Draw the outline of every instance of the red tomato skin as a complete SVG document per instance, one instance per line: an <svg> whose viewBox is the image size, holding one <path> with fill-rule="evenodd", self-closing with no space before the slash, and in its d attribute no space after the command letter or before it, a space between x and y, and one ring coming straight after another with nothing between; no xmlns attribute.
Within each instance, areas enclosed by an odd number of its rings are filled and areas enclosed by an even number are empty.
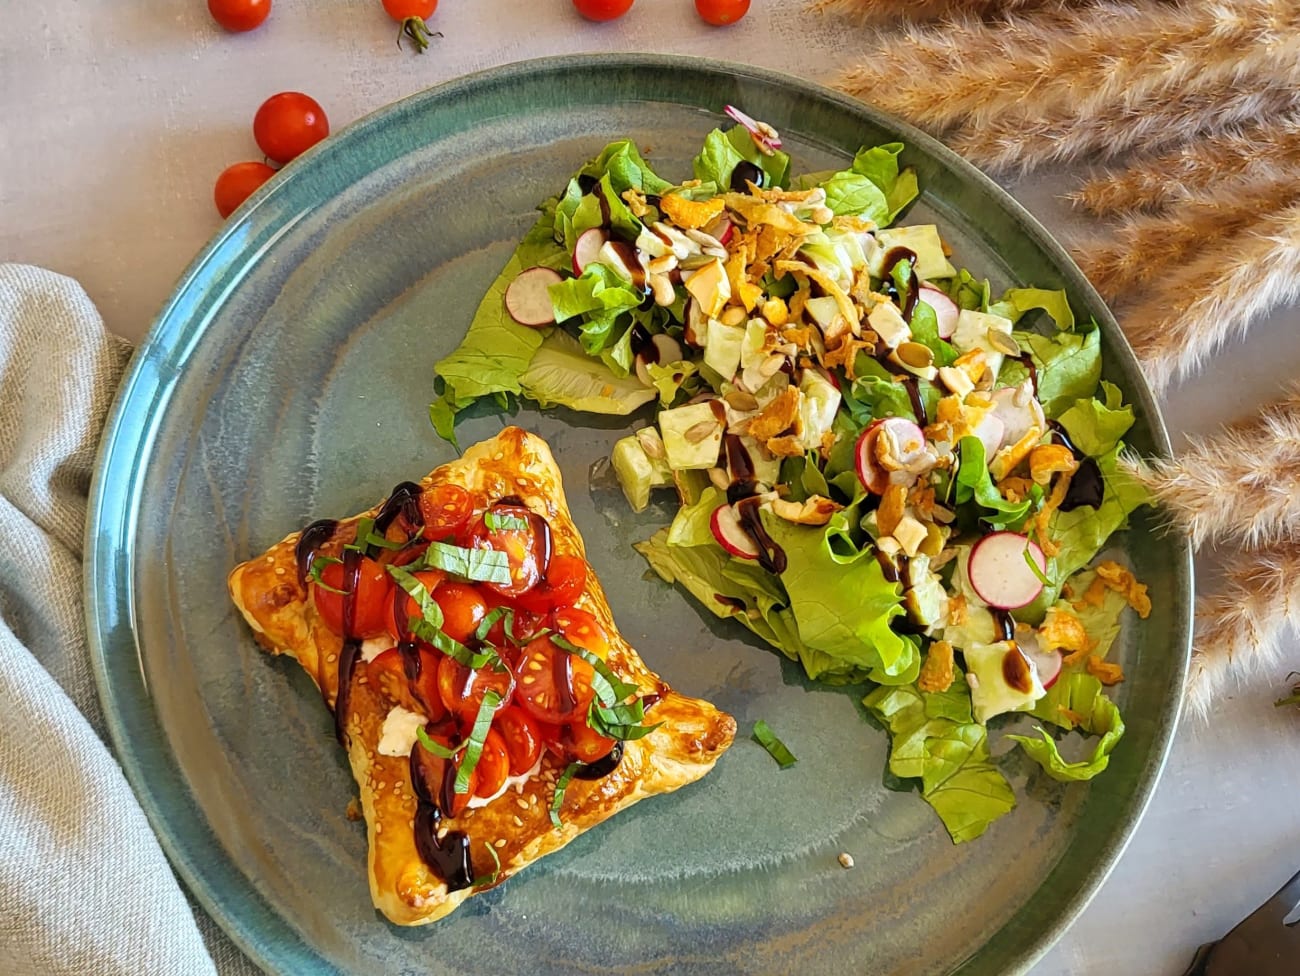
<svg viewBox="0 0 1300 976"><path fill-rule="evenodd" d="M262 162L247 161L234 164L228 167L219 174L214 187L214 204L223 219L230 216L242 203L275 174L276 170Z"/></svg>
<svg viewBox="0 0 1300 976"><path fill-rule="evenodd" d="M271 0L208 0L208 9L215 21L226 30L233 32L246 32L255 29L265 21L271 10Z"/></svg>
<svg viewBox="0 0 1300 976"><path fill-rule="evenodd" d="M577 761L589 764L604 758L611 752L616 744L616 740L605 737L590 727L586 721L585 712L583 717L562 728L560 732L560 740L565 750L568 761Z"/></svg>
<svg viewBox="0 0 1300 976"><path fill-rule="evenodd" d="M345 596L311 583L313 601L327 627L334 633L346 638L364 639L379 636L387 632L391 616L393 583L382 565L364 556L360 562L353 618L353 633L346 633L344 624ZM343 563L331 563L319 574L326 586L339 590L347 588Z"/></svg>
<svg viewBox="0 0 1300 976"><path fill-rule="evenodd" d="M590 613L577 607L562 607L553 612L552 617L556 629L570 642L591 652L603 660L609 653L608 635L596 617Z"/></svg>
<svg viewBox="0 0 1300 976"><path fill-rule="evenodd" d="M483 747L473 773L477 775L477 783L474 790L474 795L486 799L491 797L501 789L510 773L510 763L504 739L495 728L490 728L485 738Z"/></svg>
<svg viewBox="0 0 1300 976"><path fill-rule="evenodd" d="M493 720L493 729L499 731L507 749L510 775L523 775L535 765L542 752L543 744L540 724L519 706L511 705L500 709Z"/></svg>
<svg viewBox="0 0 1300 976"><path fill-rule="evenodd" d="M474 636L478 627L488 612L488 604L475 585L456 582L444 582L433 591L433 597L444 615L443 632L453 639L463 644L469 642ZM410 605L414 605L415 600L409 600Z"/></svg>
<svg viewBox="0 0 1300 976"><path fill-rule="evenodd" d="M562 724L569 722L577 715L584 715L594 693L590 684L594 671L585 661L558 648L545 636L529 642L516 668L517 680L516 695L519 703L529 714L543 723ZM557 680L566 675L570 684L572 705L566 708L557 691Z"/></svg>
<svg viewBox="0 0 1300 976"><path fill-rule="evenodd" d="M473 503L469 492L455 484L439 484L426 489L420 496L419 505L424 522L422 533L426 539L442 541L455 536L469 520L473 511Z"/></svg>
<svg viewBox="0 0 1300 976"><path fill-rule="evenodd" d="M395 21L401 22L411 18L426 20L432 16L438 7L438 0L382 0L383 6L388 15Z"/></svg>
<svg viewBox="0 0 1300 976"><path fill-rule="evenodd" d="M498 505L491 510L500 515L522 518L527 524L527 529L491 529L487 527L486 513L474 521L469 531L470 547L505 552L509 560L510 582L506 584L484 583L486 587L509 599L516 599L536 586L542 581L551 557L550 548L550 529L544 519L522 506L510 505Z"/></svg>
<svg viewBox="0 0 1300 976"><path fill-rule="evenodd" d="M516 684L513 674L508 670L498 672L488 665L473 672L452 658L444 656L439 662L437 674L439 697L447 711L454 715L467 732L475 720L487 689L494 690L500 697L502 705L510 703Z"/></svg>
<svg viewBox="0 0 1300 976"><path fill-rule="evenodd" d="M586 584L587 562L579 556L557 554L552 556L546 572L544 582L516 599L516 605L536 613L546 613L558 607L573 606L582 595Z"/></svg>
<svg viewBox="0 0 1300 976"><path fill-rule="evenodd" d="M726 26L742 19L747 13L750 7L751 0L695 0L696 9L699 15L708 23L715 26Z"/></svg>
<svg viewBox="0 0 1300 976"><path fill-rule="evenodd" d="M589 20L599 22L614 20L626 14L633 5L633 0L573 0L574 6L583 17Z"/></svg>
<svg viewBox="0 0 1300 976"><path fill-rule="evenodd" d="M321 105L308 95L298 92L282 92L268 98L257 110L253 124L254 137L259 147L267 157L282 164L290 161L328 136L330 131L328 119Z"/></svg>
<svg viewBox="0 0 1300 976"><path fill-rule="evenodd" d="M467 792L452 795L451 810L444 809L443 801L443 785L447 770L448 761L435 755L418 743L412 750L413 761L410 766L412 777L419 776L423 783L415 786L416 792L430 799L440 808L443 815L454 818L464 812L471 798L477 794L479 775L477 766L470 774ZM453 740L443 733L431 733L430 739L449 749Z"/></svg>

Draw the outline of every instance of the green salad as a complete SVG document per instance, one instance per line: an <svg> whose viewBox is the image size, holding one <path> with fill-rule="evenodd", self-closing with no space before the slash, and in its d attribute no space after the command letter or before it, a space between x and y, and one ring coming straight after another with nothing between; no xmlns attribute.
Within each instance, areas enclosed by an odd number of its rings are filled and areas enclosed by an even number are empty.
<svg viewBox="0 0 1300 976"><path fill-rule="evenodd" d="M776 131L729 107L735 126L710 131L686 181L672 184L653 170L630 140L613 142L549 199L480 305L462 344L437 365L439 396L429 410L438 433L453 440L456 413L484 396L646 420L612 447L611 461L632 509L643 510L656 490L676 493L676 517L636 547L661 578L682 588L710 613L734 620L802 666L812 680L869 685L864 703L891 735L889 774L931 803L956 843L972 839L1015 805L1013 791L989 749L989 728L1025 712L1035 720L1027 735L1006 734L1055 780L1087 780L1103 771L1125 728L1108 688L1123 680L1122 667L1107 658L1128 607L1145 617L1151 608L1145 588L1124 565L1098 554L1147 496L1116 463L1134 417L1120 390L1103 379L1098 326L1076 320L1064 291L1018 286L995 295L988 282L959 265L935 224L895 224L920 190L898 143L863 148L845 170L793 176ZM1089 738L1066 759L1057 742L1070 729Z"/></svg>

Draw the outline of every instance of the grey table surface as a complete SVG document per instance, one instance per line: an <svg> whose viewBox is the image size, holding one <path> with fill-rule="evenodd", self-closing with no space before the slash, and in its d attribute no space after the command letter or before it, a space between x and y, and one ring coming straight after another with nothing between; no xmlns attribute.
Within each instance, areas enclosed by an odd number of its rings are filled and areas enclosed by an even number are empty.
<svg viewBox="0 0 1300 976"><path fill-rule="evenodd" d="M444 0L433 25L445 34L424 57L395 50L393 26L378 9L378 0L276 0L270 21L251 35L228 36L213 25L201 0L48 0L39 4L7 4L0 32L0 260L42 265L80 280L114 332L140 340L184 267L220 224L211 202L212 183L225 164L258 156L249 131L252 113L266 96L280 90L307 90L326 106L335 129L397 98L467 72L536 56L594 51L647 51L692 54L747 62L828 83L871 45L869 32L839 17L806 12L804 0L757 0L745 21L722 31L696 19L689 0L638 0L631 14L614 24L590 25L575 17L567 0ZM1291 632L1281 668L1226 693L1208 723L1185 720L1147 814L1107 882L1076 923L1033 970L1033 976L1127 973L1178 976L1197 944L1221 935L1300 867L1300 712L1272 707L1291 666L1300 669L1300 643ZM1164 410L1177 444L1252 413L1300 375L1300 306L1282 309L1216 357L1212 373L1186 380L1167 396ZM1068 237L1083 225L1059 199L1072 175L1061 172L1003 183L1054 232ZM1198 566L1204 587L1240 552L1203 553Z"/></svg>

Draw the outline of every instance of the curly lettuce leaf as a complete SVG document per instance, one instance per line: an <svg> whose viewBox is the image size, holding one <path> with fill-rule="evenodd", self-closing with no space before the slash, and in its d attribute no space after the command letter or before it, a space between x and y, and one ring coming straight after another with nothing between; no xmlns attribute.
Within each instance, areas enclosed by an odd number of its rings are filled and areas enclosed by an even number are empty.
<svg viewBox="0 0 1300 976"><path fill-rule="evenodd" d="M557 323L581 317L579 328L582 347L587 354L594 356L615 345L626 335L618 330L619 318L639 306L643 298L625 278L603 263L591 262L580 277L567 279L552 286L548 289ZM631 356L629 339L625 362L620 362L621 369L616 371L626 376Z"/></svg>
<svg viewBox="0 0 1300 976"><path fill-rule="evenodd" d="M1100 385L1103 399L1093 398L1077 400L1073 406L1061 413L1057 419L1075 446L1089 456L1099 457L1114 449L1133 424L1135 419L1132 407L1122 405L1122 395L1116 386L1103 380Z"/></svg>
<svg viewBox="0 0 1300 976"><path fill-rule="evenodd" d="M586 355L577 340L560 330L553 330L538 347L527 367L519 376L518 385L520 391L543 407L559 405L581 412L618 415L629 414L657 397L655 391L646 387L634 376L617 377L599 360Z"/></svg>
<svg viewBox="0 0 1300 976"><path fill-rule="evenodd" d="M936 811L956 844L978 838L990 824L1015 807L1015 797L1005 777L990 761L985 727L972 721L969 690L960 671L948 691L933 694L920 691L913 685L878 688L864 698L864 704L891 732L890 772L904 779L921 779L921 795Z"/></svg>
<svg viewBox="0 0 1300 976"><path fill-rule="evenodd" d="M1032 503L1030 497L1015 503L1007 501L995 486L988 468L982 441L973 436L964 436L958 443L960 461L956 475L957 484L956 497L958 504L965 504L973 500L987 513L985 520L996 529L1020 526L1028 513Z"/></svg>
<svg viewBox="0 0 1300 976"><path fill-rule="evenodd" d="M647 195L659 195L672 185L659 177L642 157L632 141L626 139L609 143L599 155L584 166L575 177L587 177L597 180L608 177L612 189L619 195L629 189L635 189Z"/></svg>
<svg viewBox="0 0 1300 976"><path fill-rule="evenodd" d="M712 183L721 191L730 189L732 172L739 163L748 162L757 166L764 172L768 187L786 187L789 182L790 157L779 149L770 155L761 152L742 126L736 125L725 131L715 128L706 137L701 152L692 160L695 178Z"/></svg>
<svg viewBox="0 0 1300 976"><path fill-rule="evenodd" d="M920 665L915 645L889 628L891 619L902 614L900 585L888 581L870 546L859 550L849 537L849 524L858 517L854 506L835 514L827 526L801 526L763 512L763 524L773 539L786 552L788 563L780 578L796 620L802 642L852 666L869 670L872 681L896 684Z"/></svg>
<svg viewBox="0 0 1300 976"><path fill-rule="evenodd" d="M1006 736L1018 743L1053 779L1064 782L1089 780L1107 768L1110 755L1124 734L1125 727L1117 705L1105 694L1102 684L1096 677L1083 673L1073 673L1062 676L1031 713L1045 721L1066 728L1076 728L1085 733L1100 736L1089 758L1073 762L1065 760L1051 734L1040 726L1035 729L1040 738L1018 735ZM1078 715L1077 725L1071 715Z"/></svg>
<svg viewBox="0 0 1300 976"><path fill-rule="evenodd" d="M1100 331L1094 328L1086 332L1062 332L1049 336L1017 330L1014 335L1021 348L1030 353L1037 369L1038 383L1038 397L1048 419L1056 419L1078 400L1092 398L1097 390L1101 372ZM999 386L1018 385L1029 375L1026 366L1012 359L1006 359L998 376Z"/></svg>
<svg viewBox="0 0 1300 976"><path fill-rule="evenodd" d="M919 193L919 187L915 171L910 168L900 169L898 159L905 146L899 141L872 147L863 147L855 156L852 171L868 179L880 190L885 199L886 211L883 220L877 220L881 227L891 223L897 216Z"/></svg>
<svg viewBox="0 0 1300 976"><path fill-rule="evenodd" d="M523 326L514 321L506 310L504 300L506 288L521 271L537 265L558 269L569 265L568 254L553 238L554 199L543 205L543 213L527 233L480 303L464 338L456 349L436 364L435 371L444 383L439 432L446 427L445 416L448 411L453 414L483 395L521 392L519 379L543 340L546 331Z"/></svg>
<svg viewBox="0 0 1300 976"><path fill-rule="evenodd" d="M992 314L996 314L1008 319L1015 323L1029 311L1040 310L1045 311L1053 320L1058 330L1067 331L1073 329L1075 321L1065 290L1050 290L1038 288L1013 288L1007 290L997 302L989 306L987 311Z"/></svg>

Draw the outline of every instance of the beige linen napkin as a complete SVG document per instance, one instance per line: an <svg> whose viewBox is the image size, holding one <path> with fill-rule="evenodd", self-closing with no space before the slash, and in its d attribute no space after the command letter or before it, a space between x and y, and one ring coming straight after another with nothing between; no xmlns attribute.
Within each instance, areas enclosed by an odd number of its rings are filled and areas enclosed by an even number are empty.
<svg viewBox="0 0 1300 976"><path fill-rule="evenodd" d="M70 279L33 267L0 263L0 972L10 976L208 976L258 972L200 910L192 911L108 745L88 658L81 592L83 533L89 485L102 424L131 348L104 331L100 317L82 289Z"/></svg>

